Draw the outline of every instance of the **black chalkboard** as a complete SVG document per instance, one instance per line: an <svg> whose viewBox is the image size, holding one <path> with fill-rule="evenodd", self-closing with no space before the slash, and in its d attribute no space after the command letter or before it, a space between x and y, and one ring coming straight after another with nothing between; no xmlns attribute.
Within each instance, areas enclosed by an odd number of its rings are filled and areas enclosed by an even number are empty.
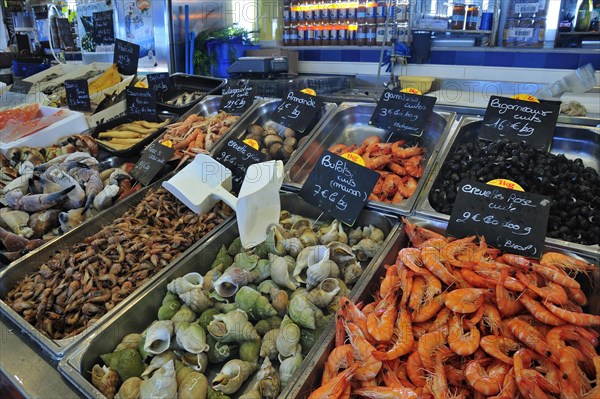
<svg viewBox="0 0 600 399"><path fill-rule="evenodd" d="M369 123L377 127L388 130L393 133L397 132L419 137L422 135L423 129L432 111L436 101L436 97L426 96L407 93L391 90L385 90L379 100Z"/></svg>
<svg viewBox="0 0 600 399"><path fill-rule="evenodd" d="M126 113L129 115L133 115L138 116L142 119L149 121L156 121L157 117L156 94L148 89L144 88L131 87L127 86L126 89L126 101L127 109Z"/></svg>
<svg viewBox="0 0 600 399"><path fill-rule="evenodd" d="M240 87L231 86L227 85L222 92L222 97L219 109L226 112L234 114L241 114L251 107L255 98L255 91L253 87L249 85L247 85Z"/></svg>
<svg viewBox="0 0 600 399"><path fill-rule="evenodd" d="M275 110L270 114L269 118L273 121L298 132L303 133L317 116L322 104L322 100L318 97L303 93L299 91L290 91L286 97L282 99Z"/></svg>
<svg viewBox="0 0 600 399"><path fill-rule="evenodd" d="M148 86L151 91L160 92L167 92L170 86L170 82L169 73L164 72L162 73L158 73L148 74L147 77L148 82Z"/></svg>
<svg viewBox="0 0 600 399"><path fill-rule="evenodd" d="M513 141L525 141L543 151L548 151L551 145L560 109L560 101L542 101L538 103L491 95L479 134L480 139L495 140L502 136Z"/></svg>
<svg viewBox="0 0 600 399"><path fill-rule="evenodd" d="M65 80L64 84L66 93L67 104L69 109L76 111L91 111L91 105L87 80L80 79L78 80Z"/></svg>
<svg viewBox="0 0 600 399"><path fill-rule="evenodd" d="M550 199L541 195L522 192L471 181L464 181L459 184L458 192L447 229L449 235L457 237L464 237L472 235L483 235L489 245L507 252L535 258L541 258L550 209Z"/></svg>
<svg viewBox="0 0 600 399"><path fill-rule="evenodd" d="M113 63L117 64L119 72L124 75L133 75L137 73L140 51L140 46L136 44L118 39L115 39L115 43Z"/></svg>
<svg viewBox="0 0 600 399"><path fill-rule="evenodd" d="M113 10L106 10L108 11L97 12L93 13L93 39L96 44L111 44L115 43L115 36L113 14Z"/></svg>
<svg viewBox="0 0 600 399"><path fill-rule="evenodd" d="M17 80L12 84L9 90L10 92L22 94L28 94L33 86L33 82L29 82L21 80Z"/></svg>
<svg viewBox="0 0 600 399"><path fill-rule="evenodd" d="M224 144L219 152L214 155L214 159L222 164L232 172L232 189L235 193L239 193L242 184L248 168L251 165L265 161L265 155L256 150L248 145L237 139L230 139Z"/></svg>
<svg viewBox="0 0 600 399"><path fill-rule="evenodd" d="M379 178L378 173L330 152L325 151L313 169L300 191L299 196L322 211L349 225L353 225L356 219L360 213Z"/></svg>
<svg viewBox="0 0 600 399"><path fill-rule="evenodd" d="M159 143L153 143L143 151L141 157L131 171L131 175L142 184L145 186L149 184L162 168L167 161L171 158L175 150Z"/></svg>

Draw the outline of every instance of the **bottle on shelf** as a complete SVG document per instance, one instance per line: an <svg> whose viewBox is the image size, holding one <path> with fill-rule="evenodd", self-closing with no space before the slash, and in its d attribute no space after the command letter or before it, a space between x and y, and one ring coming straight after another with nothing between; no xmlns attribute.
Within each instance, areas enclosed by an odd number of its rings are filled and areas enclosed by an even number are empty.
<svg viewBox="0 0 600 399"><path fill-rule="evenodd" d="M466 5L464 4L455 3L453 6L451 19L450 20L450 29L457 30L463 30L465 25Z"/></svg>
<svg viewBox="0 0 600 399"><path fill-rule="evenodd" d="M467 4L466 18L465 29L468 30L476 30L477 28L479 16L479 9L478 5L474 4L469 4L468 6Z"/></svg>
<svg viewBox="0 0 600 399"><path fill-rule="evenodd" d="M357 11L358 11L357 7L350 7L346 9L346 22L349 24L356 24L357 22Z"/></svg>
<svg viewBox="0 0 600 399"><path fill-rule="evenodd" d="M575 27L575 32L587 32L590 30L591 20L591 16L593 8L592 0L582 0L578 7L576 20Z"/></svg>
<svg viewBox="0 0 600 399"><path fill-rule="evenodd" d="M599 32L600 30L600 0L595 0L591 17L590 26L590 31Z"/></svg>
<svg viewBox="0 0 600 399"><path fill-rule="evenodd" d="M366 22L366 10L367 4L366 0L358 0L358 5L356 17L356 22L359 24L365 24Z"/></svg>

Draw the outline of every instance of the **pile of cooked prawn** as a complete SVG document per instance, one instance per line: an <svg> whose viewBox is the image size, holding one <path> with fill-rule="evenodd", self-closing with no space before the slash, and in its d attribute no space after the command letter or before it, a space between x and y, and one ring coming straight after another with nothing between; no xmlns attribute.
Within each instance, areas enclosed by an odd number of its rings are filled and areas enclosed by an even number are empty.
<svg viewBox="0 0 600 399"><path fill-rule="evenodd" d="M470 237L454 240L404 220L404 229L413 246L399 251L396 262L388 266L372 302L361 307L346 298L341 298L336 323L335 348L329 353L320 385L308 398L349 398L351 394L369 398L434 398L491 398L495 399L538 398L600 399L600 358L596 349L599 333L591 327L600 325L600 316L585 313L581 308L587 305L587 298L575 276L591 272L597 266L558 252L545 252L539 262L517 255L506 254L487 246L483 238Z"/></svg>

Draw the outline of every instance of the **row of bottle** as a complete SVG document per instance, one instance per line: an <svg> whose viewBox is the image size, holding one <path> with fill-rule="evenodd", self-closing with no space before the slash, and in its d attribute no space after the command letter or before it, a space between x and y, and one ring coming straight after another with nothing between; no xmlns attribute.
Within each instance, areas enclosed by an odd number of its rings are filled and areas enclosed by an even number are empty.
<svg viewBox="0 0 600 399"><path fill-rule="evenodd" d="M351 2L340 0L284 0L283 11L283 19L284 27L300 24L309 24L313 23L320 24L360 24L365 23L369 24L384 23L388 18L388 22L407 22L409 17L409 3L399 3L388 10L386 6L386 1L374 1L360 0Z"/></svg>
<svg viewBox="0 0 600 399"><path fill-rule="evenodd" d="M390 43L390 39L395 36L398 42L410 42L410 30L407 23L402 23L397 26L393 24L388 26L387 36L386 29L384 24L368 24L308 25L293 25L288 27L284 27L283 34L283 46L341 46L347 45L368 46L372 46Z"/></svg>
<svg viewBox="0 0 600 399"><path fill-rule="evenodd" d="M582 0L578 7L577 12L576 20L574 28L575 32L587 32L589 31L596 32L600 31L600 0L593 1L591 0Z"/></svg>

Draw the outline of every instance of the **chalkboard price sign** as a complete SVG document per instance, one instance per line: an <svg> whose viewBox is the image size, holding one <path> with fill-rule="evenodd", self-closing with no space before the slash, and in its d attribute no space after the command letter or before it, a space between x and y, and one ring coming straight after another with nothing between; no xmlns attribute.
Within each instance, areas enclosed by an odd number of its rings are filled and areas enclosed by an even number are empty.
<svg viewBox="0 0 600 399"><path fill-rule="evenodd" d="M269 117L272 121L294 130L300 133L304 132L316 117L321 108L322 102L318 97L296 91L290 91L286 97L278 104L277 108L273 111Z"/></svg>
<svg viewBox="0 0 600 399"><path fill-rule="evenodd" d="M218 153L214 155L215 160L219 162L232 171L232 188L234 192L239 193L240 189L245 177L248 167L254 164L266 161L265 155L237 139L229 139Z"/></svg>
<svg viewBox="0 0 600 399"><path fill-rule="evenodd" d="M12 84L9 90L10 92L22 94L28 94L33 86L33 82L29 82L21 80L17 80Z"/></svg>
<svg viewBox="0 0 600 399"><path fill-rule="evenodd" d="M80 79L78 80L65 80L64 84L65 88L67 104L69 109L76 111L91 111L91 105L87 80Z"/></svg>
<svg viewBox="0 0 600 399"><path fill-rule="evenodd" d="M139 116L142 119L149 121L157 121L157 114L156 97L155 93L146 88L126 87L126 94L127 114Z"/></svg>
<svg viewBox="0 0 600 399"><path fill-rule="evenodd" d="M349 225L353 225L356 219L360 213L379 178L378 173L325 150L300 191L299 196L322 211L336 218Z"/></svg>
<svg viewBox="0 0 600 399"><path fill-rule="evenodd" d="M113 10L106 10L108 11L96 12L92 14L93 22L93 39L96 44L111 44L115 43L115 36L113 14Z"/></svg>
<svg viewBox="0 0 600 399"><path fill-rule="evenodd" d="M377 127L394 132L404 133L419 137L422 135L423 128L427 122L428 118L432 111L437 99L435 97L425 96L390 90L385 90L379 100L369 123Z"/></svg>
<svg viewBox="0 0 600 399"><path fill-rule="evenodd" d="M153 143L142 152L142 155L132 170L131 173L133 177L145 186L149 184L162 168L167 161L171 158L175 150L159 143Z"/></svg>
<svg viewBox="0 0 600 399"><path fill-rule="evenodd" d="M525 141L543 151L548 151L551 145L560 109L560 101L542 101L538 103L491 95L479 134L480 139L495 140L499 137L504 137L514 141Z"/></svg>
<svg viewBox="0 0 600 399"><path fill-rule="evenodd" d="M148 85L149 89L156 92L165 92L169 89L170 85L170 79L168 73L154 73L147 75Z"/></svg>
<svg viewBox="0 0 600 399"><path fill-rule="evenodd" d="M488 244L507 252L535 258L541 258L545 238L550 208L550 199L541 195L512 190L471 181L462 181L459 186L457 196L447 229L448 234L459 238L474 235L484 236Z"/></svg>
<svg viewBox="0 0 600 399"><path fill-rule="evenodd" d="M124 75L133 75L137 73L138 65L139 62L140 46L136 44L118 39L115 39L115 45L113 63L117 64L119 72Z"/></svg>
<svg viewBox="0 0 600 399"><path fill-rule="evenodd" d="M219 109L226 112L236 114L241 114L251 107L255 98L254 89L251 85L246 85L242 87L234 87L228 85L223 89L221 102Z"/></svg>

